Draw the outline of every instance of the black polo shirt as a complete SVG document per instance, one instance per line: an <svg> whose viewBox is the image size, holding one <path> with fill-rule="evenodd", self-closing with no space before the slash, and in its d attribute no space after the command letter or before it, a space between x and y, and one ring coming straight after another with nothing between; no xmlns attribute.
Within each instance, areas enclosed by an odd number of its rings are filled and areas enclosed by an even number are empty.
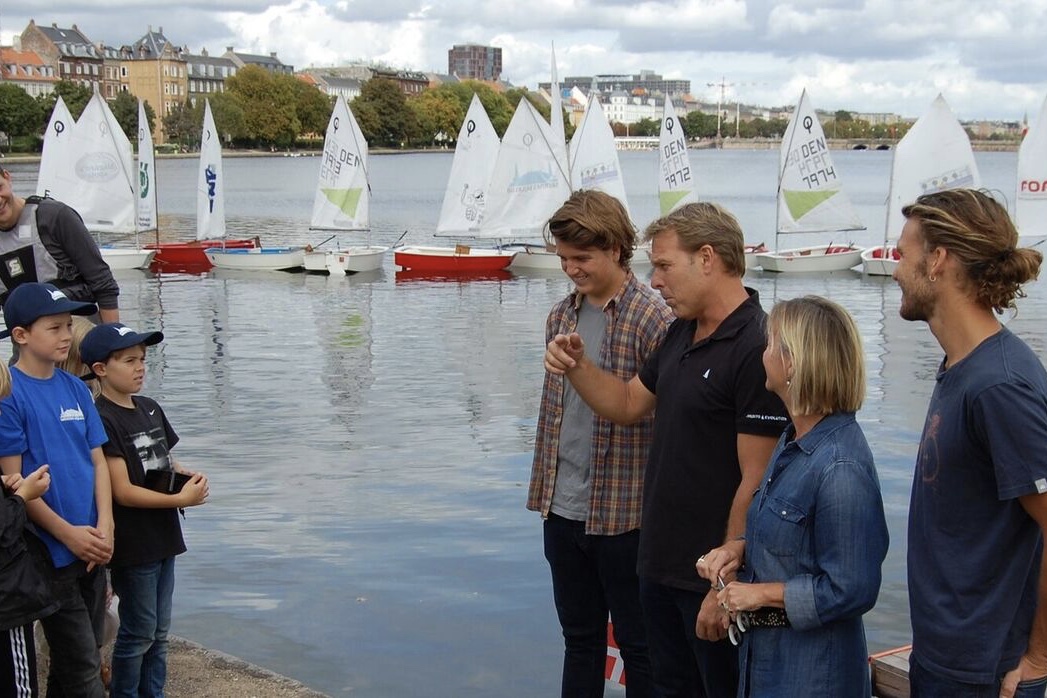
<svg viewBox="0 0 1047 698"><path fill-rule="evenodd" d="M778 437L788 423L787 411L778 397L765 389L766 377L761 358L766 345L765 326L766 314L761 307L757 291L747 288L750 297L726 318L712 335L694 344L696 320L675 319L660 347L650 356L639 375L644 386L656 395L655 427L650 458L645 474L638 569L641 576L660 584L703 592L710 586L694 572L696 558L723 542L731 504L741 480L736 443L738 433Z"/></svg>

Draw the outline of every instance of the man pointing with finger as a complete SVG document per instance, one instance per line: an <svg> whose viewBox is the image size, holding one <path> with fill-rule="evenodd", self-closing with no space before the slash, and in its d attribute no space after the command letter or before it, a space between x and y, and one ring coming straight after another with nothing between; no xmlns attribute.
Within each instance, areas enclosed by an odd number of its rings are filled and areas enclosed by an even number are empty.
<svg viewBox="0 0 1047 698"><path fill-rule="evenodd" d="M766 390L762 356L766 343L763 312L756 292L743 286L744 263L743 236L735 217L712 203L689 204L649 225L645 238L652 242L653 285L677 316L665 339L636 376L626 381L602 370L587 356L585 344L578 335L557 335L548 345L544 364L551 373L566 375L578 394L598 414L620 424L629 424L656 410L653 442L645 475L638 559L641 597L655 686L659 695L733 698L737 690L737 655L727 642L715 593L695 572L694 563L702 552L743 534L745 514L777 439L787 423L786 408L776 396Z"/></svg>

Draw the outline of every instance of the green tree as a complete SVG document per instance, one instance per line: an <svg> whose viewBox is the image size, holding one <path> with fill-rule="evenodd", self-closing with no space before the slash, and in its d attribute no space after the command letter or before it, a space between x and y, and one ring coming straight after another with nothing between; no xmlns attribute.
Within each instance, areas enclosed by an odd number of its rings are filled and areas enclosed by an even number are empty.
<svg viewBox="0 0 1047 698"><path fill-rule="evenodd" d="M239 100L235 95L229 92L221 92L210 95L209 100L216 128L224 143L244 141L249 138L245 113L244 109ZM203 117L203 104L199 105L200 122Z"/></svg>
<svg viewBox="0 0 1047 698"><path fill-rule="evenodd" d="M138 133L138 101L136 97L128 92L121 91L113 101L109 103L110 108L125 134L132 143L137 143ZM155 122L155 113L149 104L145 103L144 108L149 129L151 133Z"/></svg>
<svg viewBox="0 0 1047 698"><path fill-rule="evenodd" d="M369 144L384 147L398 148L408 141L417 130L413 112L408 108L406 97L396 82L382 78L373 78L362 85L361 94L352 101L351 107ZM369 108L371 112L362 119L360 113Z"/></svg>
<svg viewBox="0 0 1047 698"><path fill-rule="evenodd" d="M505 93L505 97L514 113L518 106L520 99L525 98L535 107L547 122L550 122L551 105L536 92L532 92L524 88L512 88Z"/></svg>
<svg viewBox="0 0 1047 698"><path fill-rule="evenodd" d="M243 110L246 138L257 143L285 147L292 145L300 133L301 125L296 113L295 94L289 82L275 79L273 75L261 67L249 65L239 70L236 74L226 80L226 90L235 97Z"/></svg>
<svg viewBox="0 0 1047 698"><path fill-rule="evenodd" d="M836 121L840 123L853 120L853 116L851 112L844 110L836 110L834 117Z"/></svg>
<svg viewBox="0 0 1047 698"><path fill-rule="evenodd" d="M179 143L184 149L193 146L199 142L202 129L203 111L202 104L194 108L188 99L183 103L177 105L162 119L165 133L169 142Z"/></svg>
<svg viewBox="0 0 1047 698"><path fill-rule="evenodd" d="M314 86L292 76L286 75L281 75L276 77L277 82L287 82L294 96L295 110L300 126L301 134L311 134L323 136L333 110L333 99Z"/></svg>
<svg viewBox="0 0 1047 698"><path fill-rule="evenodd" d="M715 114L706 114L696 110L688 113L685 118L681 120L686 134L690 139L708 138L712 138L716 136L717 124L717 119Z"/></svg>
<svg viewBox="0 0 1047 698"><path fill-rule="evenodd" d="M78 119L92 96L91 88L66 80L60 80L56 84L51 94L38 96L37 100L44 112L44 124L49 122L58 97L61 96L74 119Z"/></svg>
<svg viewBox="0 0 1047 698"><path fill-rule="evenodd" d="M514 106L510 105L504 94L495 91L488 84L477 81L464 81L459 83L448 83L440 86L433 91L454 95L459 101L462 110L463 120L474 94L478 97L499 136L504 135L513 114Z"/></svg>
<svg viewBox="0 0 1047 698"><path fill-rule="evenodd" d="M436 143L442 135L443 142L454 144L466 114L458 99L448 91L427 90L410 99L406 102L413 112L418 129L417 136L418 141L430 144Z"/></svg>
<svg viewBox="0 0 1047 698"><path fill-rule="evenodd" d="M631 136L654 137L659 135L660 129L660 121L656 121L648 117L644 117L630 127L629 131Z"/></svg>
<svg viewBox="0 0 1047 698"><path fill-rule="evenodd" d="M7 136L9 147L12 136L26 136L40 133L45 125L43 118L43 110L38 102L18 86L8 83L0 83L0 128Z"/></svg>

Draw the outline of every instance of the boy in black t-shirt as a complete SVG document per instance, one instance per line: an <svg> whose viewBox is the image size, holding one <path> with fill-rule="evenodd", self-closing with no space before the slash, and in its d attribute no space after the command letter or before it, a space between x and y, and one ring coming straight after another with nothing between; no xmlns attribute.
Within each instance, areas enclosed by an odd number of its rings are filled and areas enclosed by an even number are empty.
<svg viewBox="0 0 1047 698"><path fill-rule="evenodd" d="M174 580L174 557L186 550L176 509L203 504L208 496L208 481L202 474L183 473L169 452L179 439L155 401L138 395L144 378L146 348L163 340L161 332L137 333L118 322L96 326L84 338L79 349L82 360L99 380L102 392L95 402L110 441L103 448L110 469L116 526L114 554L109 564L114 591L119 598L120 626L113 652L111 696L164 696L166 661Z"/></svg>

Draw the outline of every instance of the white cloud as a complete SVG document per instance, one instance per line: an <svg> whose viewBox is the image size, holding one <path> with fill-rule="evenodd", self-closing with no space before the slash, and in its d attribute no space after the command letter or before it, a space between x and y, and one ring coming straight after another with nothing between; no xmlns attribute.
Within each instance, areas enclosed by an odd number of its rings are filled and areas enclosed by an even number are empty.
<svg viewBox="0 0 1047 698"><path fill-rule="evenodd" d="M586 0L532 0L497 4L486 0L185 0L175 8L139 0L61 1L42 15L38 1L17 0L5 4L2 40L6 43L34 17L41 24L77 25L91 38L115 45L135 42L152 24L177 43L220 53L227 46L262 55L272 52L297 67L375 60L410 69L445 72L448 50L453 44L472 42L502 46L505 78L529 87L549 79L549 41L556 41L560 76L634 72L647 67L668 77L690 79L696 96L715 100L720 90L706 85L726 79L729 98L772 106L792 104L806 84L817 107L919 114L941 89L960 118L988 117L1018 119L1024 111L1035 112L1047 91L1047 52L1042 49L1047 30L1047 3L1006 0L794 0Z"/></svg>

